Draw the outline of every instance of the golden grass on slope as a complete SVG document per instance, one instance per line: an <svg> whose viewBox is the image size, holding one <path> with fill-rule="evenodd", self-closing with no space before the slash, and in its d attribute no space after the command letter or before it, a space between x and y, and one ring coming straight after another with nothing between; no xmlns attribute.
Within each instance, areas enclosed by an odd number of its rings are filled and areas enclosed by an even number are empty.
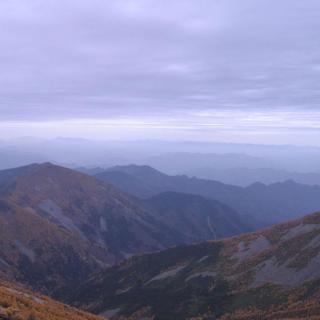
<svg viewBox="0 0 320 320"><path fill-rule="evenodd" d="M267 311L263 311L256 308L250 308L242 310L239 310L234 313L227 315L222 316L219 320L278 320L298 320L302 319L315 320L320 320L320 302L318 298L314 298L304 301L302 301L290 304L290 303L279 307L271 308Z"/></svg>
<svg viewBox="0 0 320 320"><path fill-rule="evenodd" d="M68 306L57 302L47 297L33 293L29 291L2 281L0 281L0 319L11 320L102 320L102 317L95 316Z"/></svg>

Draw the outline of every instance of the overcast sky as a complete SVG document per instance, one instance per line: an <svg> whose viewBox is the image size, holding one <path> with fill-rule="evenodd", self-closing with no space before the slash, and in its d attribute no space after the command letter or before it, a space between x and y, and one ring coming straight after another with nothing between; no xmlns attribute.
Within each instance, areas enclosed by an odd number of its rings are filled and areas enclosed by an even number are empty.
<svg viewBox="0 0 320 320"><path fill-rule="evenodd" d="M30 135L47 137L60 136L76 136L105 139L141 139L145 138L300 144L320 145L320 0L136 0L0 0L0 134L3 138Z"/></svg>

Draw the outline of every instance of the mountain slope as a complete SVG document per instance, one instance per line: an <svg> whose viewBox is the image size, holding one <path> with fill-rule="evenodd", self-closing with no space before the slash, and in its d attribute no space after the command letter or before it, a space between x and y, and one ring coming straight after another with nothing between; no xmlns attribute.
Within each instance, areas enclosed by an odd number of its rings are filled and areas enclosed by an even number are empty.
<svg viewBox="0 0 320 320"><path fill-rule="evenodd" d="M290 181L268 185L257 183L245 188L224 184L216 181L192 178L185 176L170 176L162 173L148 166L138 166L133 165L121 167L121 166L111 168L104 172L96 175L96 177L104 181L110 181L124 191L138 197L147 198L166 191L171 191L201 195L201 196L217 200L230 206L242 215L250 215L261 221L265 224L276 223L299 217L306 214L320 210L320 186L311 186L300 184Z"/></svg>
<svg viewBox="0 0 320 320"><path fill-rule="evenodd" d="M152 217L132 199L110 184L102 183L94 178L69 169L49 164L42 164L28 170L24 175L20 176L16 183L6 190L6 198L22 206L34 208L38 213L66 229L77 234L81 237L102 246L106 244L109 248L109 259L111 263L116 262L120 249L124 250L123 257L130 253L130 247L136 246L134 252L140 246L142 250L152 250L159 247L159 243L153 239L151 234L154 230L152 223ZM119 230L113 228L123 227L123 238L119 238ZM136 239L136 234L139 234L139 239ZM144 246L140 243L145 240ZM128 230L129 226L133 231Z"/></svg>
<svg viewBox="0 0 320 320"><path fill-rule="evenodd" d="M166 192L165 188L157 188L153 185L144 180L143 177L135 176L131 174L124 171L118 171L115 167L115 172L112 169L93 175L97 178L105 182L111 183L119 187L123 191L138 197L141 198L147 198L156 195L157 193ZM169 187L168 190L172 190Z"/></svg>
<svg viewBox="0 0 320 320"><path fill-rule="evenodd" d="M8 282L0 281L0 319L7 320L34 320L66 320L64 319L73 320L102 320L102 317L95 316L62 304L46 297L32 292L21 287Z"/></svg>
<svg viewBox="0 0 320 320"><path fill-rule="evenodd" d="M171 214L178 214L179 219L173 224L166 212L160 210L155 200L146 202L134 199L112 186L87 175L65 168L46 163L0 172L1 189L0 194L0 269L10 278L15 278L33 287L50 293L55 292L66 285L71 286L86 278L89 274L104 267L118 262L133 254L156 251L180 244L220 237L247 231L247 227L232 209L198 197L197 203L200 207L194 207L189 213L183 208L175 207ZM213 226L217 228L215 232L210 232ZM182 227L182 222L190 227ZM172 201L179 196L174 194Z"/></svg>
<svg viewBox="0 0 320 320"><path fill-rule="evenodd" d="M0 200L0 269L7 278L14 278L20 281L28 284L37 289L45 289L46 292L51 292L67 284L75 283L86 277L92 272L100 269L104 264L97 259L106 257L106 253L102 248L94 247L89 242L45 219L38 215L33 209L29 208L24 209L8 201Z"/></svg>
<svg viewBox="0 0 320 320"><path fill-rule="evenodd" d="M249 231L253 229L248 221L238 215L234 210L227 206L214 200L205 198L197 195L185 194L173 192L166 192L157 195L146 200L147 205L155 211L157 219L169 228L176 226L177 228L176 232L181 233L183 239L182 243L189 243L198 242L210 239L219 239Z"/></svg>
<svg viewBox="0 0 320 320"><path fill-rule="evenodd" d="M207 242L195 245L172 248L161 252L135 257L119 265L97 274L79 288L68 300L88 310L98 313L108 310L117 310L119 315L127 316L144 312L155 319L187 319L201 315L198 319L205 319L208 314L223 319L288 319L296 317L308 318L314 315L320 315L320 306L319 302L320 292L319 286L320 282L320 212L295 221L275 226L269 229L223 240Z"/></svg>
<svg viewBox="0 0 320 320"><path fill-rule="evenodd" d="M137 204L112 186L100 182L93 178L68 169L48 164L41 164L12 170L10 175L6 170L6 183L0 194L0 211L1 247L0 252L1 264L8 274L38 289L46 289L49 293L65 285L71 285L86 277L92 272L107 265L112 264L124 258L130 254L158 250L174 243L168 236L161 243L152 235L158 231L152 223L154 219L149 215Z"/></svg>

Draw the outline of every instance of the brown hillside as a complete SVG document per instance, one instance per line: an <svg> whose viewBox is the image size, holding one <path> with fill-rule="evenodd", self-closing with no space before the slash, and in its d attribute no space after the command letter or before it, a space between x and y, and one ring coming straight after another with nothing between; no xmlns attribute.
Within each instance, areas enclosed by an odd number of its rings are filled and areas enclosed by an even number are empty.
<svg viewBox="0 0 320 320"><path fill-rule="evenodd" d="M206 242L195 245L178 247L156 253L136 257L96 275L70 296L69 301L90 311L100 313L110 310L118 310L115 319L127 318L136 320L136 314L148 313L147 319L162 320L211 319L269 319L316 319L320 317L320 306L318 302L320 295L320 212L304 218L279 225L258 232L250 233L223 240Z"/></svg>
<svg viewBox="0 0 320 320"><path fill-rule="evenodd" d="M3 320L74 320L102 320L102 318L92 315L63 304L57 302L44 296L34 293L23 288L6 282L0 281L0 319Z"/></svg>

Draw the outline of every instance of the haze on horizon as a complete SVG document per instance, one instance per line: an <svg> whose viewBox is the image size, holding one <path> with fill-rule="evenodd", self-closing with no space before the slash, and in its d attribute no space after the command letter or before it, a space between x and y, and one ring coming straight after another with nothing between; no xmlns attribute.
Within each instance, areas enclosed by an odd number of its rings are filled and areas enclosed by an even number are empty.
<svg viewBox="0 0 320 320"><path fill-rule="evenodd" d="M106 140L156 139L177 141L181 140L274 144L320 145L320 90L320 40L317 33L320 28L320 2L316 0L279 0L271 6L269 0L201 0L197 1L177 0L170 1L140 0L99 1L95 0L2 0L0 5L0 134L2 138L14 138L24 136L50 138L59 136Z"/></svg>

